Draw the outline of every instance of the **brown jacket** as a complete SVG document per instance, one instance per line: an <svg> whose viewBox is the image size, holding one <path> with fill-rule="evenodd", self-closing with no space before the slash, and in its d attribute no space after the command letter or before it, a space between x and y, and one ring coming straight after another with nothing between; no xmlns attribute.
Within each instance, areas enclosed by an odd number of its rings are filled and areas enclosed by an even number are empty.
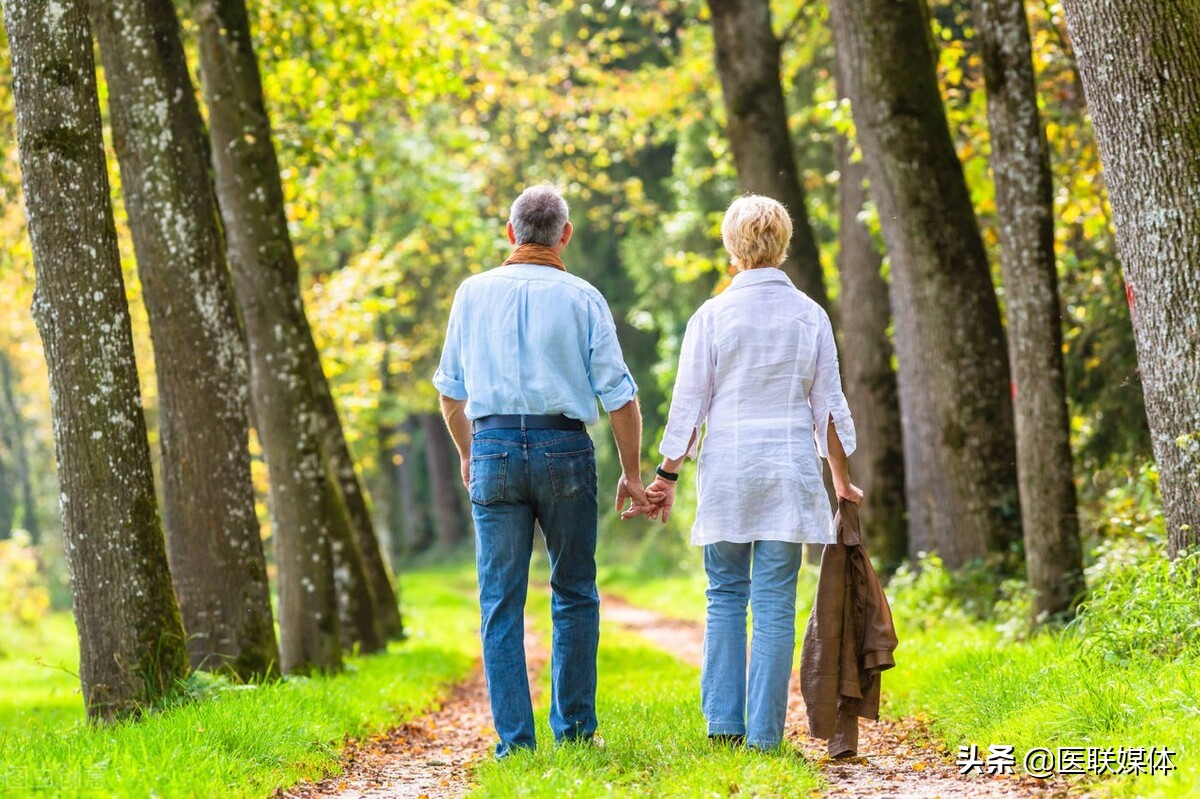
<svg viewBox="0 0 1200 799"><path fill-rule="evenodd" d="M810 733L815 737L828 739L828 754L832 757L852 756L857 753L858 717L878 719L881 672L895 665L893 653L898 643L888 603L861 540L857 505L840 499L835 523L839 543L824 546L817 591L803 641L800 673L802 694L806 705Z"/></svg>

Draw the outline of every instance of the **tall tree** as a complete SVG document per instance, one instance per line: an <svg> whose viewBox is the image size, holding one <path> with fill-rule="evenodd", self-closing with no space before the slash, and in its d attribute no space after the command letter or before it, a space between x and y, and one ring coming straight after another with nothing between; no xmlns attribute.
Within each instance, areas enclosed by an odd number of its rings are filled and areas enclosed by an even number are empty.
<svg viewBox="0 0 1200 799"><path fill-rule="evenodd" d="M306 371L307 399L321 457L329 462L352 525L353 544L360 552L355 562L361 564L376 600L375 611L386 634L399 635L403 631L393 579L381 552L364 492L345 441L335 406L299 295L299 271L287 225L281 181L244 0L197 0L196 7L201 29L201 64L209 105L217 175L218 195L229 239L232 263L256 272L260 288L287 302L287 346ZM252 352L256 348L255 332L246 318ZM260 329L262 335L273 335L274 326Z"/></svg>
<svg viewBox="0 0 1200 799"><path fill-rule="evenodd" d="M843 136L837 137L839 238L838 265L841 283L838 301L841 350L848 355L842 360L843 380L858 432L858 447L852 458L854 476L865 495L861 522L874 552L888 569L896 566L907 554L907 525L905 501L904 452L896 373L892 363L894 348L888 332L891 320L888 285L882 275L883 257L861 216L867 199L865 164L852 159L852 143ZM837 83L840 94L848 79L837 64Z"/></svg>
<svg viewBox="0 0 1200 799"><path fill-rule="evenodd" d="M438 546L447 549L452 548L467 538L470 528L459 502L456 486L461 484L456 462L457 454L447 431L439 415L435 413L421 413L420 417L430 488L433 499L433 509Z"/></svg>
<svg viewBox="0 0 1200 799"><path fill-rule="evenodd" d="M937 82L933 45L923 0L833 0L831 18L859 138L891 265L891 303L895 324L903 430L910 553L936 549L951 568L994 551L1007 551L1020 535L1010 383L1005 340L985 252L961 167L951 138Z"/></svg>
<svg viewBox="0 0 1200 799"><path fill-rule="evenodd" d="M192 667L226 671L245 679L278 673L279 656L270 604L266 566L255 508L248 449L246 348L224 252L200 114L180 37L179 24L172 0L91 0L91 15L108 84L114 141L155 355L159 403L165 526L171 571L187 634Z"/></svg>
<svg viewBox="0 0 1200 799"><path fill-rule="evenodd" d="M1034 593L1033 608L1036 617L1067 614L1084 587L1062 349L1062 332L1054 237L1053 187L1047 139L1040 119L1029 28L1023 0L973 0L973 10L987 90L992 172L994 177L1007 321L1007 337L1012 368L1018 479L1028 581Z"/></svg>
<svg viewBox="0 0 1200 799"><path fill-rule="evenodd" d="M780 75L780 41L773 32L769 0L709 0L718 71L725 103L727 133L737 169L739 187L744 191L769 196L786 205L792 217L794 230L787 260L782 267L801 290L823 306L829 307L818 249L807 211L806 193L800 179L787 122L787 115Z"/></svg>
<svg viewBox="0 0 1200 799"><path fill-rule="evenodd" d="M243 3L203 0L197 3L203 84L208 106L217 194L228 240L228 254L249 343L252 393L257 430L267 462L277 561L282 667L290 673L341 667L339 612L334 573L328 478L322 453L318 406L306 353L307 325L300 300L298 269L288 242L277 164Z"/></svg>
<svg viewBox="0 0 1200 799"><path fill-rule="evenodd" d="M158 511L106 171L90 28L83 0L3 0L3 8L11 55L21 169L37 282L33 311L43 342L50 379L56 450L62 494L63 535L80 648L80 676L89 719L106 719L135 713L160 698L187 670L187 653L179 609L173 592Z"/></svg>
<svg viewBox="0 0 1200 799"><path fill-rule="evenodd" d="M38 545L41 541L40 525L37 516L37 505L34 495L32 475L29 462L26 422L16 400L16 393L14 389L15 377L11 364L6 354L0 352L0 402L4 405L8 419L7 423L0 421L0 425L4 425L10 440L9 445L17 480L21 490L21 517L17 524L28 533L31 545Z"/></svg>
<svg viewBox="0 0 1200 799"><path fill-rule="evenodd" d="M1200 289L1200 129L1195 125L1200 113L1200 9L1194 3L1123 0L1065 0L1064 6L1098 140L1123 266L1172 556L1200 545Z"/></svg>

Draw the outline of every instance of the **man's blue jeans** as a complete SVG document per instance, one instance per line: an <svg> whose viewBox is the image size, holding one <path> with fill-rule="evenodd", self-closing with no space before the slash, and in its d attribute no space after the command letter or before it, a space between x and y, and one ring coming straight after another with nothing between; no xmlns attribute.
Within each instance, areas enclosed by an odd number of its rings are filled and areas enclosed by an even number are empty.
<svg viewBox="0 0 1200 799"><path fill-rule="evenodd" d="M701 682L702 706L710 735L745 735L747 746L768 750L782 743L795 641L795 607L797 578L803 550L800 544L775 541L758 541L750 543L717 543L704 546L704 561L708 579L706 623ZM746 612L749 603L753 617L749 671L747 677Z"/></svg>
<svg viewBox="0 0 1200 799"><path fill-rule="evenodd" d="M591 739L596 729L595 698L597 681L596 662L599 633L599 599L596 587L597 482L593 444L586 432L534 429L494 429L479 432L473 437L469 486L476 532L476 550L481 610L484 665L495 728L499 739L495 755L502 758L516 748L537 747L524 648L524 615L535 522L539 523L546 543L551 569L553 637L551 659L552 684L550 724L556 740Z"/></svg>

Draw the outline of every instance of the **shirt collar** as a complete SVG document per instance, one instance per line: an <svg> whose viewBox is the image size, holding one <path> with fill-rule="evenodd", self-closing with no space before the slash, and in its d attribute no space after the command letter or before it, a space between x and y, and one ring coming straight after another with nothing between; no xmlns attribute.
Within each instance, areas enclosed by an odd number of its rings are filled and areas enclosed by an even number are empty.
<svg viewBox="0 0 1200 799"><path fill-rule="evenodd" d="M730 290L763 283L777 283L793 286L789 276L777 267L761 267L740 271L734 276L729 287Z"/></svg>

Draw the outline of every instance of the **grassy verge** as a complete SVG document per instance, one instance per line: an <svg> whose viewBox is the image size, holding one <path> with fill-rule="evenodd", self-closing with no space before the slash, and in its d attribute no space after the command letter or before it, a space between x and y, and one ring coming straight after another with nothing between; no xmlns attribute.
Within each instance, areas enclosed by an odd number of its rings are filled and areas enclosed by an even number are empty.
<svg viewBox="0 0 1200 799"><path fill-rule="evenodd" d="M976 744L984 755L991 744L1013 745L1019 761L1033 747L1087 747L1168 747L1178 753L1174 760L1177 769L1166 775L1109 776L1088 786L1101 795L1137 797L1190 797L1200 795L1200 772L1194 759L1200 754L1200 682L1196 678L1200 658L1194 656L1167 663L1147 656L1114 663L1088 647L1075 634L1042 635L1021 643L1006 643L998 633L984 626L956 622L923 630L899 629L903 644L897 654L897 668L884 676L885 715L893 718L922 712L953 752L961 745Z"/></svg>
<svg viewBox="0 0 1200 799"><path fill-rule="evenodd" d="M85 723L74 672L78 660L70 618L56 616L44 625L37 640L5 641L7 657L0 661L0 795L219 797L264 796L278 786L323 775L335 767L342 738L369 734L412 717L441 699L448 685L466 675L478 654L477 613L470 573L460 569L403 576L410 639L379 654L349 659L344 675L295 680L253 687L224 687L215 683L199 695L138 722L94 730Z"/></svg>
<svg viewBox="0 0 1200 799"><path fill-rule="evenodd" d="M584 797L637 796L680 797L728 795L775 797L806 796L819 787L820 779L806 761L794 754L757 754L709 746L699 705L699 672L638 637L603 625L599 661L598 711L600 730L608 745L602 750L574 746L555 748L547 720L549 693L548 675L543 675L543 691L537 710L538 751L522 753L501 763L485 762L477 769L478 788L473 795L481 797ZM534 589L529 602L545 641L550 641L548 598Z"/></svg>
<svg viewBox="0 0 1200 799"><path fill-rule="evenodd" d="M884 675L885 714L893 717L922 712L951 749L974 744L984 754L990 745L1013 745L1019 762L1031 748L1084 747L1107 749L1173 749L1174 771L1142 774L1100 773L1085 766L1089 787L1098 795L1141 797L1188 797L1200 795L1200 683L1195 676L1200 668L1200 560L1196 555L1172 565L1161 551L1126 547L1103 551L1089 572L1091 596L1076 624L1064 631L1046 632L1017 641L1007 634L1013 619L996 624L971 619L943 599L947 576L934 565L914 580L900 580L891 594L901 643L895 670ZM1128 762L1117 761L1118 771L1127 771Z"/></svg>

